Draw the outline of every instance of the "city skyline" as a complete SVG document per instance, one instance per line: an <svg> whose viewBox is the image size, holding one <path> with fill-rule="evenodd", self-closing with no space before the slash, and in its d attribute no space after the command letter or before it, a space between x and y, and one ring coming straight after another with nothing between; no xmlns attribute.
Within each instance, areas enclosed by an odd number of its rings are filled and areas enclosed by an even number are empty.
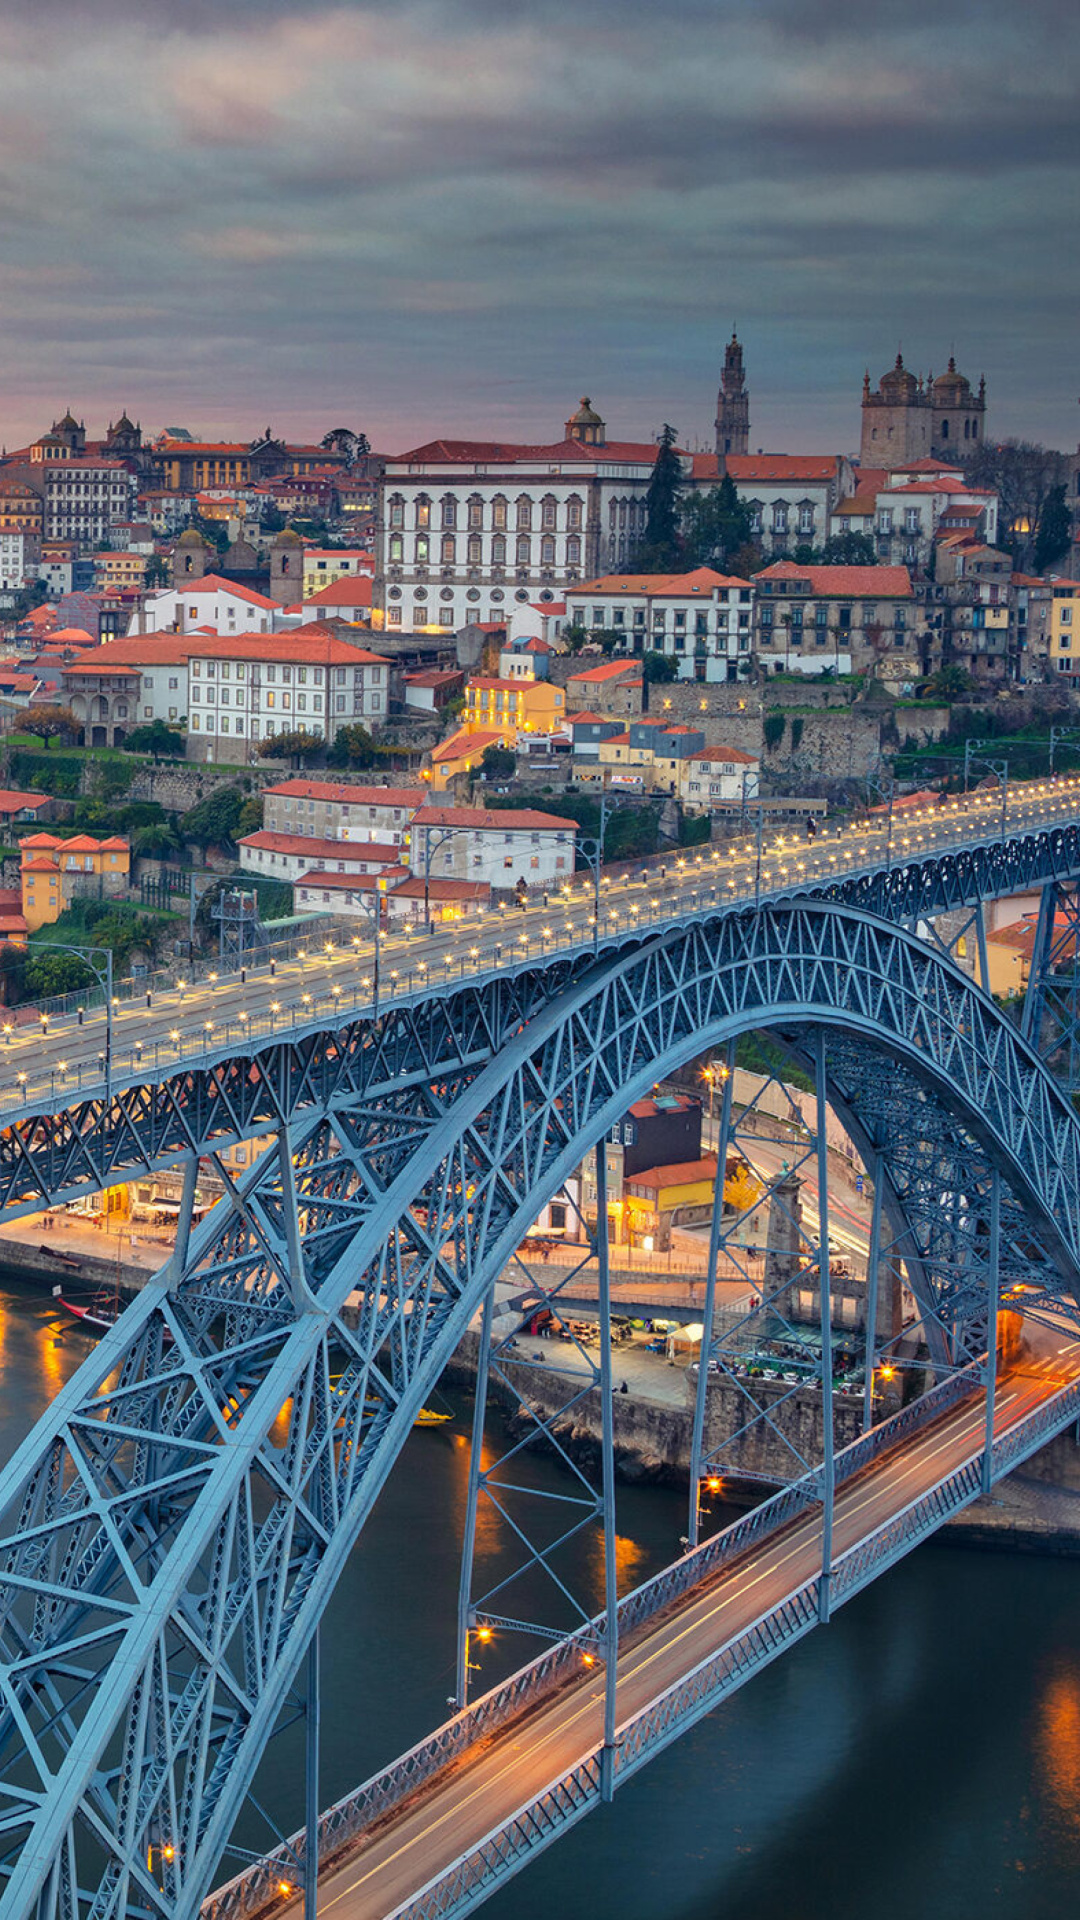
<svg viewBox="0 0 1080 1920"><path fill-rule="evenodd" d="M334 7L303 0L71 5L9 8L0 85L5 272L0 299L8 372L0 429L9 447L29 440L67 405L102 424L125 408L151 429L179 423L205 433L314 435L346 421L391 454L441 433L546 441L586 391L618 434L646 437L670 419L685 442L708 444L724 342L735 323L746 348L753 449L855 449L863 368L876 381L900 348L915 371L940 373L951 351L971 379L988 378L991 434L1076 445L1075 251L1062 242L1074 222L1076 25L1059 0L1039 0L1019 17L998 3L940 15L914 0L880 9L871 27L823 0L774 0L753 15L684 3L658 23L657 7L540 0L509 12L484 0L437 0L398 7L392 20L356 0Z"/></svg>

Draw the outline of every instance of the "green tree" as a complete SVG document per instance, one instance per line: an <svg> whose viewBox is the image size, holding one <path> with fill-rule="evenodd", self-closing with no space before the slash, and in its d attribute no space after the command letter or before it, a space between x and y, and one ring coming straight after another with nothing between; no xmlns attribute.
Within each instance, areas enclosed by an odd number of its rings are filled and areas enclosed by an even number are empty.
<svg viewBox="0 0 1080 1920"><path fill-rule="evenodd" d="M967 671L954 663L949 663L942 666L921 685L920 693L924 698L948 702L958 698L971 691L973 683Z"/></svg>
<svg viewBox="0 0 1080 1920"><path fill-rule="evenodd" d="M1066 500L1066 487L1062 484L1052 487L1043 504L1039 516L1034 551L1035 573L1042 574L1050 567L1064 559L1069 552L1072 536L1071 520Z"/></svg>
<svg viewBox="0 0 1080 1920"><path fill-rule="evenodd" d="M651 649L644 654L642 663L644 680L649 684L669 684L678 678L678 664L674 656Z"/></svg>
<svg viewBox="0 0 1080 1920"><path fill-rule="evenodd" d="M588 641L589 636L587 627L578 621L563 629L562 637L569 652L575 654L581 651Z"/></svg>
<svg viewBox="0 0 1080 1920"><path fill-rule="evenodd" d="M138 754L143 753L151 754L156 761L161 757L184 758L184 743L182 735L158 717L152 722L135 728L126 738L125 751Z"/></svg>
<svg viewBox="0 0 1080 1920"><path fill-rule="evenodd" d="M786 717L783 712L773 711L766 714L763 723L763 737L766 750L771 751L779 746L783 738L786 726Z"/></svg>
<svg viewBox="0 0 1080 1920"><path fill-rule="evenodd" d="M484 751L481 758L482 777L486 782L511 779L516 771L516 757L513 751L506 747L497 745L489 745Z"/></svg>
<svg viewBox="0 0 1080 1920"><path fill-rule="evenodd" d="M380 756L380 750L369 730L361 722L354 722L338 727L327 756L329 764L336 766L370 767L376 763Z"/></svg>
<svg viewBox="0 0 1080 1920"><path fill-rule="evenodd" d="M166 820L146 824L135 831L132 844L134 853L138 856L167 859L180 850L181 842L177 829Z"/></svg>
<svg viewBox="0 0 1080 1920"><path fill-rule="evenodd" d="M660 436L646 498L646 528L643 542L634 560L637 570L670 570L677 564L679 552L678 544L680 497L683 483L681 463L675 449L676 435L674 428L665 423Z"/></svg>
<svg viewBox="0 0 1080 1920"><path fill-rule="evenodd" d="M169 584L169 569L165 560L160 555L154 555L148 559L143 578L143 585L146 590L152 590L165 587Z"/></svg>
<svg viewBox="0 0 1080 1920"><path fill-rule="evenodd" d="M181 839L202 849L212 845L228 847L234 843L238 833L241 814L245 803L245 795L237 785L219 788L207 795L181 817L179 824Z"/></svg>
<svg viewBox="0 0 1080 1920"><path fill-rule="evenodd" d="M94 978L91 968L74 954L42 950L32 954L25 967L24 990L27 996L33 998L46 998L82 990L92 984Z"/></svg>
<svg viewBox="0 0 1080 1920"><path fill-rule="evenodd" d="M244 800L238 820L238 834L243 835L260 830L264 823L264 802L261 795L253 795Z"/></svg>
<svg viewBox="0 0 1080 1920"><path fill-rule="evenodd" d="M322 734L315 734L305 729L298 729L294 731L280 733L267 737L258 745L259 758L298 760L324 751L325 743Z"/></svg>
<svg viewBox="0 0 1080 1920"><path fill-rule="evenodd" d="M687 570L702 565L726 572L733 556L750 543L751 517L750 508L740 500L733 479L726 474L718 486L692 492L682 503L680 514L681 549L680 565Z"/></svg>
<svg viewBox="0 0 1080 1920"><path fill-rule="evenodd" d="M865 533L849 532L832 536L826 541L822 551L822 563L830 565L866 566L878 564L873 539Z"/></svg>

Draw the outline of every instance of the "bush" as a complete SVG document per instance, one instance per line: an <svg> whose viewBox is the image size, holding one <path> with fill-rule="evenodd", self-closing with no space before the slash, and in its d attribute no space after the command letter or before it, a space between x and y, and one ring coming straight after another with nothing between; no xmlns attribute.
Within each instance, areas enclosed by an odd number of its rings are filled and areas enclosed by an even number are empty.
<svg viewBox="0 0 1080 1920"><path fill-rule="evenodd" d="M786 716L781 712L771 712L764 717L763 730L764 743L767 750L771 751L778 747L783 738L786 725Z"/></svg>
<svg viewBox="0 0 1080 1920"><path fill-rule="evenodd" d="M708 814L689 815L682 813L679 820L678 844L683 847L692 847L707 843L711 836L711 820Z"/></svg>
<svg viewBox="0 0 1080 1920"><path fill-rule="evenodd" d="M803 716L796 716L792 718L791 729L791 747L792 753L797 753L803 735L805 722Z"/></svg>

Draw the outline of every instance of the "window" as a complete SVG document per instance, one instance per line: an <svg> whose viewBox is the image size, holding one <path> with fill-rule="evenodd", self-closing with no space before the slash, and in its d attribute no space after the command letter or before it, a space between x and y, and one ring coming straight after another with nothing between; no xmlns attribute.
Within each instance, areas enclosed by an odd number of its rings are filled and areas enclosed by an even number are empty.
<svg viewBox="0 0 1080 1920"><path fill-rule="evenodd" d="M425 534L417 534L415 544L415 559L417 564L427 564L429 560L429 537Z"/></svg>
<svg viewBox="0 0 1080 1920"><path fill-rule="evenodd" d="M555 540L553 536L547 535L541 538L540 558L542 566L551 567L555 565Z"/></svg>
<svg viewBox="0 0 1080 1920"><path fill-rule="evenodd" d="M455 529L457 524L456 515L457 502L455 496L449 494L444 496L441 503L442 517L441 524L444 529Z"/></svg>
<svg viewBox="0 0 1080 1920"><path fill-rule="evenodd" d="M516 525L518 531L531 531L532 523L532 501L530 497L522 495L518 499L516 505Z"/></svg>
<svg viewBox="0 0 1080 1920"><path fill-rule="evenodd" d="M800 532L812 533L814 528L814 511L812 505L804 504L800 506L798 526Z"/></svg>
<svg viewBox="0 0 1080 1920"><path fill-rule="evenodd" d="M772 519L772 531L777 534L786 534L788 530L788 507L786 502L778 502L774 505Z"/></svg>
<svg viewBox="0 0 1080 1920"><path fill-rule="evenodd" d="M403 558L403 540L401 534L393 534L390 539L389 546L389 558L392 563L400 563Z"/></svg>
<svg viewBox="0 0 1080 1920"><path fill-rule="evenodd" d="M531 561L531 540L526 536L518 538L516 542L516 565L528 567Z"/></svg>
<svg viewBox="0 0 1080 1920"><path fill-rule="evenodd" d="M494 535L492 539L491 556L493 566L501 566L506 564L506 538L501 535Z"/></svg>
<svg viewBox="0 0 1080 1920"><path fill-rule="evenodd" d="M581 542L579 536L571 535L566 542L566 561L568 566L576 566L581 564Z"/></svg>
<svg viewBox="0 0 1080 1920"><path fill-rule="evenodd" d="M442 536L441 545L441 564L446 565L453 565L456 557L456 541L453 534Z"/></svg>
<svg viewBox="0 0 1080 1920"><path fill-rule="evenodd" d="M556 523L556 501L554 496L549 495L544 497L541 503L541 528L547 530L554 530Z"/></svg>
<svg viewBox="0 0 1080 1920"><path fill-rule="evenodd" d="M567 529L572 532L580 532L582 525L582 502L579 496L571 496L567 503Z"/></svg>
<svg viewBox="0 0 1080 1920"><path fill-rule="evenodd" d="M470 530L483 528L483 502L481 496L474 495L469 498L467 506L467 525Z"/></svg>
<svg viewBox="0 0 1080 1920"><path fill-rule="evenodd" d="M480 565L482 558L482 537L478 534L469 534L467 542L467 562L471 567Z"/></svg>
<svg viewBox="0 0 1080 1920"><path fill-rule="evenodd" d="M494 529L505 530L508 522L508 504L505 496L495 496L492 502L492 525Z"/></svg>
<svg viewBox="0 0 1080 1920"><path fill-rule="evenodd" d="M430 527L431 502L426 495L419 495L416 502L416 527L426 529Z"/></svg>

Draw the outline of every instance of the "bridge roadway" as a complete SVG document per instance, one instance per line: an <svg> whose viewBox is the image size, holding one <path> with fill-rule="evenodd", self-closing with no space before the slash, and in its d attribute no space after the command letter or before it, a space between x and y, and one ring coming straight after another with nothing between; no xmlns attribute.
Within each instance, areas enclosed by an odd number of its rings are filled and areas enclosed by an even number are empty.
<svg viewBox="0 0 1080 1920"><path fill-rule="evenodd" d="M474 1746L381 1819L372 1833L320 1876L318 1911L337 1920L381 1920L411 1909L417 1895L599 1749L603 1739L603 1680L599 1662L522 1716L479 1738ZM816 1505L763 1539L757 1547L695 1587L627 1639L618 1660L617 1729L622 1731L693 1670L813 1581L821 1569L822 1510ZM832 1563L981 1453L985 1426L985 1395L979 1390L837 1488ZM1014 1431L1056 1393L1080 1380L1080 1341L1067 1341L999 1375L994 1439ZM274 1911L289 1910L279 1899Z"/></svg>
<svg viewBox="0 0 1080 1920"><path fill-rule="evenodd" d="M1004 810L999 792L981 792L915 811L830 830L810 844L795 833L769 835L759 851L754 836L701 854L674 855L663 878L654 867L641 878L603 879L598 943L592 880L579 874L544 905L491 910L480 919L409 935L385 936L380 943L378 1007L418 994L451 989L466 979L574 955L705 908L735 907L910 865L933 854L993 843L1001 838L1080 822L1080 779L1014 785ZM323 939L313 927L311 947L291 960L247 967L244 982L236 972L114 1002L111 1042L112 1086L169 1077L180 1065L237 1054L337 1018L375 1012L375 952L369 937ZM81 1092L102 1089L106 1025L103 1009L87 1006L82 1026L71 1005L37 1025L2 1024L0 1116L59 1111Z"/></svg>

